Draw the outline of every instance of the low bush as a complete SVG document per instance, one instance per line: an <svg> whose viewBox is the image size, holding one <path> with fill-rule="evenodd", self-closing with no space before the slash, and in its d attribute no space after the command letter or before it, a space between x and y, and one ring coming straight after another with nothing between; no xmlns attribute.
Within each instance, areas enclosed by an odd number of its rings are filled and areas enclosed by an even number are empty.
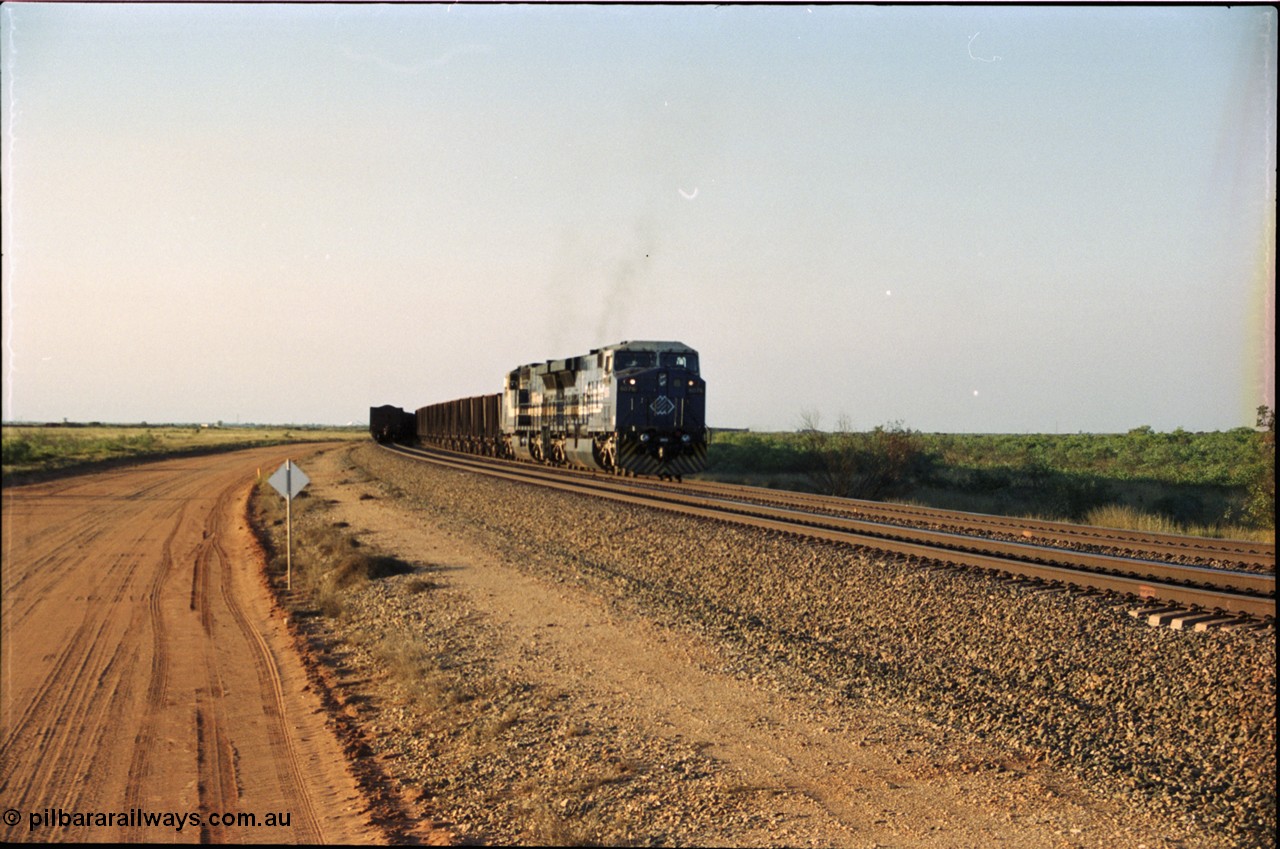
<svg viewBox="0 0 1280 849"><path fill-rule="evenodd" d="M804 413L800 430L792 433L717 433L709 445L707 479L872 499L906 499L936 507L1085 522L1098 510L1112 506L1151 517L1154 523L1196 529L1213 535L1252 536L1274 534L1274 413L1262 407L1257 430L1244 428L1212 433L1157 432L1145 425L1123 434L926 434L908 430L899 423L854 433L843 418L831 432L819 429L816 413Z"/></svg>

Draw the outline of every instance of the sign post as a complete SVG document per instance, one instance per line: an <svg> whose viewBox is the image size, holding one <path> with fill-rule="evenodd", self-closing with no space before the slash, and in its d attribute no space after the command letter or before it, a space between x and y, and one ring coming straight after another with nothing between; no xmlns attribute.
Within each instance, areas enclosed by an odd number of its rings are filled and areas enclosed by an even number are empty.
<svg viewBox="0 0 1280 849"><path fill-rule="evenodd" d="M291 460L287 460L269 479L269 483L286 499L286 525L287 589L291 591L291 500L309 483L309 479L301 469L293 465Z"/></svg>

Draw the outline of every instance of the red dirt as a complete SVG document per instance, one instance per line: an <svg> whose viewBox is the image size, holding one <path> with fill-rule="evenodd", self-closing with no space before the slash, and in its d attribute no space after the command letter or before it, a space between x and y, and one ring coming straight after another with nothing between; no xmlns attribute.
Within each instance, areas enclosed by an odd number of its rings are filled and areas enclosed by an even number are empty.
<svg viewBox="0 0 1280 849"><path fill-rule="evenodd" d="M209 456L183 458L3 490L3 673L0 677L0 806L6 808L0 838L7 841L374 842L386 841L360 791L262 578L262 554L246 525L245 502L257 471L269 474L288 456L289 448L275 447ZM255 814L259 826L211 824L210 813ZM147 825L139 822L139 813L201 816ZM288 825L263 825L270 814L289 815Z"/></svg>

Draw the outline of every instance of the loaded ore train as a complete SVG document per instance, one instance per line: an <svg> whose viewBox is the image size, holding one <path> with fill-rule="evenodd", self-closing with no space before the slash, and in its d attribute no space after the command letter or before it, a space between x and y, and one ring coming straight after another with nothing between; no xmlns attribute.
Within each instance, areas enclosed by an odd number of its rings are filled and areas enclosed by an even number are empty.
<svg viewBox="0 0 1280 849"><path fill-rule="evenodd" d="M631 341L594 349L587 355L518 366L505 376L501 393L459 399L418 408L414 414L390 405L370 408L370 433L376 441L427 444L470 453L558 465L574 465L616 473L645 474L673 480L703 470L706 464L705 384L700 376L697 351L679 342Z"/></svg>

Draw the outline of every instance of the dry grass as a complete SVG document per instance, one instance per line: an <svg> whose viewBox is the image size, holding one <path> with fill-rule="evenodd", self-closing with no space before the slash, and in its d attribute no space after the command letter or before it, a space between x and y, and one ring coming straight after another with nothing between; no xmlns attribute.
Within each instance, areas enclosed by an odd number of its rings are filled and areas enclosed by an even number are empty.
<svg viewBox="0 0 1280 849"><path fill-rule="evenodd" d="M407 582L405 586L406 591L411 594L416 594L440 588L441 585L436 582L424 577L415 577Z"/></svg>
<svg viewBox="0 0 1280 849"><path fill-rule="evenodd" d="M374 654L390 678L403 689L409 698L433 711L449 708L471 700L472 695L460 686L460 682L443 667L425 644L408 634L398 634L393 637L387 637L376 647Z"/></svg>
<svg viewBox="0 0 1280 849"><path fill-rule="evenodd" d="M1084 522L1093 526L1158 533L1178 534L1214 538L1274 542L1274 530L1250 529L1224 525L1203 526L1182 524L1162 515L1149 513L1124 505L1106 505L1089 511Z"/></svg>
<svg viewBox="0 0 1280 849"><path fill-rule="evenodd" d="M469 725L463 738L482 753L494 751L499 747L503 735L519 723L521 716L521 708L515 704L502 705L486 702L488 708Z"/></svg>
<svg viewBox="0 0 1280 849"><path fill-rule="evenodd" d="M305 491L294 499L292 507L292 581L294 591L310 595L326 616L341 616L343 592L364 583L414 571L414 567L401 559L374 551L365 546L348 529L345 522L327 522L322 514L329 505L311 498ZM276 579L283 577L286 561L285 505L283 500L263 478L256 485L250 507L251 520L269 554L268 572Z"/></svg>
<svg viewBox="0 0 1280 849"><path fill-rule="evenodd" d="M529 779L512 788L515 807L522 812L523 828L521 844L538 846L595 846L628 845L625 825L596 806L583 801L587 792L577 788L590 782L561 782L553 779ZM593 784L593 788L603 787L602 783Z"/></svg>
<svg viewBox="0 0 1280 849"><path fill-rule="evenodd" d="M361 552L348 552L342 556L328 573L327 580L336 587L343 588L373 580L377 580L399 574L405 574L413 571L413 566L395 557Z"/></svg>
<svg viewBox="0 0 1280 849"><path fill-rule="evenodd" d="M609 845L612 841L602 840L598 835L602 832L608 833L599 817L577 812L572 816L566 816L564 812L568 805L568 799L555 800L535 796L527 806L528 813L527 826L530 845L551 846L594 846Z"/></svg>

